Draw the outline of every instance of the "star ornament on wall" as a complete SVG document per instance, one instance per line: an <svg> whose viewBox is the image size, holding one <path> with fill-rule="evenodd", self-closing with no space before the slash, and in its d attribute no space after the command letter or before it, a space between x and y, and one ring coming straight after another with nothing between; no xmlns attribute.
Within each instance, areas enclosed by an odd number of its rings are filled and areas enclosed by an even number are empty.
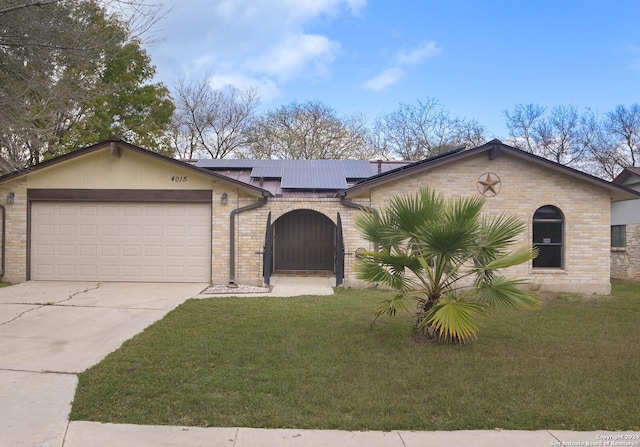
<svg viewBox="0 0 640 447"><path fill-rule="evenodd" d="M491 172L488 172L481 175L478 180L477 184L478 190L483 196L491 197L496 195L499 193L501 186L501 180L496 174Z"/></svg>

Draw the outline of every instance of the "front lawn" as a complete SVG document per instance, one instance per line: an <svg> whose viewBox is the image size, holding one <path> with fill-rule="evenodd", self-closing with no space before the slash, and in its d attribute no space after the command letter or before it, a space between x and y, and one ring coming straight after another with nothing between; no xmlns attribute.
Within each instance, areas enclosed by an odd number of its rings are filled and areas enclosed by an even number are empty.
<svg viewBox="0 0 640 447"><path fill-rule="evenodd" d="M372 328L371 315L385 292L366 290L338 290L336 296L283 298L238 297L189 300L97 365L82 374L70 418L115 423L217 426L283 427L358 430L562 429L569 430L640 430L638 399L640 395L640 284L614 284L614 297L597 298L568 295L546 295L541 311L501 313L483 322L477 343L462 346L416 345L409 340L412 315L383 318Z"/></svg>

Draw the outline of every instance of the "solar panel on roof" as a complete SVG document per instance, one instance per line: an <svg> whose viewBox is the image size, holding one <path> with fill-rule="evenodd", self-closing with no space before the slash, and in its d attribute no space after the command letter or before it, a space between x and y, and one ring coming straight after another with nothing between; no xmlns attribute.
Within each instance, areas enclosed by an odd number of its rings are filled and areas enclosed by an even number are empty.
<svg viewBox="0 0 640 447"><path fill-rule="evenodd" d="M216 170L251 169L251 178L258 178L281 179L281 187L285 189L304 189L308 190L319 189L333 190L344 189L348 187L347 180L368 178L375 174L369 162L361 160L274 160L204 159L198 161L196 166Z"/></svg>
<svg viewBox="0 0 640 447"><path fill-rule="evenodd" d="M342 189L347 187L347 184L343 167L343 163L339 160L316 160L314 164L315 178L314 189Z"/></svg>
<svg viewBox="0 0 640 447"><path fill-rule="evenodd" d="M367 178L375 174L374 170L373 170L369 161L363 160L342 160L342 164L346 178L351 179L358 179Z"/></svg>
<svg viewBox="0 0 640 447"><path fill-rule="evenodd" d="M236 159L200 159L196 164L197 167L207 168L214 169L251 169L255 164L256 160Z"/></svg>
<svg viewBox="0 0 640 447"><path fill-rule="evenodd" d="M256 164L255 164L250 177L257 178L278 178L282 177L284 163L284 160L256 160Z"/></svg>
<svg viewBox="0 0 640 447"><path fill-rule="evenodd" d="M284 167L282 176L281 187L288 189L314 189L314 172L312 160L283 160Z"/></svg>

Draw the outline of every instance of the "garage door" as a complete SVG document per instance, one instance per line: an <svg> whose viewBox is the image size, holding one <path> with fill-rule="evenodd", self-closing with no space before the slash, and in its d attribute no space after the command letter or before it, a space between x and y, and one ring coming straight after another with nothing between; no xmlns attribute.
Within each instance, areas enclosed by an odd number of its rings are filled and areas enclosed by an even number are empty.
<svg viewBox="0 0 640 447"><path fill-rule="evenodd" d="M95 203L33 202L31 213L31 280L139 281L144 282L209 282L211 275L211 211L209 204L149 203Z"/></svg>

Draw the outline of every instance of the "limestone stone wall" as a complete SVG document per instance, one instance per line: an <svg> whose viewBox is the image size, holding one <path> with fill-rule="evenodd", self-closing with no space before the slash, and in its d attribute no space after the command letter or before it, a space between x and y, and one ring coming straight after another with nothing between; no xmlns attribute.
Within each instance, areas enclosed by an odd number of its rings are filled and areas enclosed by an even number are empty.
<svg viewBox="0 0 640 447"><path fill-rule="evenodd" d="M611 258L611 277L619 279L627 279L636 280L640 278L640 224L626 224L626 247L617 248L612 246L610 254Z"/></svg>

